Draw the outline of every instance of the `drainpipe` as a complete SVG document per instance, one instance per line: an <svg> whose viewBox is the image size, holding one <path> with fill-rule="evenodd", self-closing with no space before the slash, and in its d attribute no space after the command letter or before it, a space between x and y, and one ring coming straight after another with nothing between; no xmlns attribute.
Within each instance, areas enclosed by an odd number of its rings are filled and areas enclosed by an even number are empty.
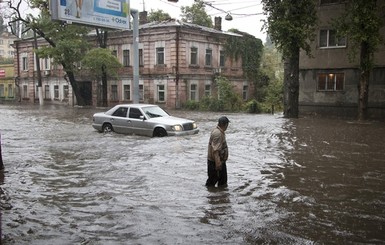
<svg viewBox="0 0 385 245"><path fill-rule="evenodd" d="M19 43L17 40L16 45L16 53L17 65L16 69L17 67L17 76L15 78L15 86L17 87L19 96L19 102L21 102L22 97L21 93L20 84L20 60L19 47Z"/></svg>
<svg viewBox="0 0 385 245"><path fill-rule="evenodd" d="M176 29L176 71L175 69L176 75L175 81L176 85L176 100L175 105L176 109L180 109L179 92L179 55L180 37L180 26L177 26Z"/></svg>

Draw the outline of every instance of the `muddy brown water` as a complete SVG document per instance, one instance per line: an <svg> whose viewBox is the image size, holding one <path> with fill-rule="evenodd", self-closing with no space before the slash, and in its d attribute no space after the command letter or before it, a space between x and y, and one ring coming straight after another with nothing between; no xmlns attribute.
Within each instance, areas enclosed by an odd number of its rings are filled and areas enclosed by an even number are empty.
<svg viewBox="0 0 385 245"><path fill-rule="evenodd" d="M297 119L285 119L280 115L257 115L238 113L226 113L231 122L227 132L227 138L230 154L227 166L229 180L227 188L207 189L204 185L206 178L206 150L209 134L221 113L170 111L173 115L195 119L198 123L201 131L197 135L181 137L151 138L132 135L100 134L91 127L92 114L101 110L56 106L0 105L0 128L4 169L1 185L2 244L335 244L358 243L385 244L385 126L383 122L371 122L359 123L353 120L324 119L308 117Z"/></svg>

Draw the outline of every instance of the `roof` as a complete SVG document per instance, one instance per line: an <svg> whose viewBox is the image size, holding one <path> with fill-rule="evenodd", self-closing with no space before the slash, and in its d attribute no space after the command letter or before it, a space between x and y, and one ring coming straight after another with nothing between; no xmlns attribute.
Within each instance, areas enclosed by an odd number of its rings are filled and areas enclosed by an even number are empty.
<svg viewBox="0 0 385 245"><path fill-rule="evenodd" d="M188 28L195 29L216 34L220 34L236 36L242 37L242 35L236 33L225 31L223 31L212 28L207 27L185 22L179 20L171 19L172 20L150 22L145 24L139 25L139 30L142 29L154 28L169 27L176 27L178 26Z"/></svg>

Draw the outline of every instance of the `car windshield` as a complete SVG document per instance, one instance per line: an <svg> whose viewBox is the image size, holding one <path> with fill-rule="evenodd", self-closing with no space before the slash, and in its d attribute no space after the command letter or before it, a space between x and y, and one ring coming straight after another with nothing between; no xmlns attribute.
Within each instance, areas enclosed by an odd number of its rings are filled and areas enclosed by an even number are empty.
<svg viewBox="0 0 385 245"><path fill-rule="evenodd" d="M144 107L143 110L146 115L150 118L161 117L168 116L168 113L164 111L164 110L157 106L153 106L151 107Z"/></svg>

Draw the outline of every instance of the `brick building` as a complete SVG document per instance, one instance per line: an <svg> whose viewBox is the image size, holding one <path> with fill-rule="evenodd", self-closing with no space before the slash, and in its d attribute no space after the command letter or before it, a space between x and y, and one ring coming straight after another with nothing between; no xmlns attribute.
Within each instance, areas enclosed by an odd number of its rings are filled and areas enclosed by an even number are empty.
<svg viewBox="0 0 385 245"><path fill-rule="evenodd" d="M147 23L142 23L139 27L139 97L141 103L153 103L161 105L167 108L177 108L189 100L198 101L206 96L216 96L216 90L214 82L214 78L219 75L227 77L245 101L248 99L248 95L253 93L253 85L244 79L241 60L232 60L225 56L223 45L229 35L242 37L240 35L221 31L221 19L217 16L214 28L208 28L175 20ZM123 66L120 70L118 79L108 81L108 106L120 103L131 103L133 98L133 50L132 31L109 31L108 36L108 47L117 57ZM34 45L33 38L16 42L15 71L20 82L20 94L22 100L34 101L38 98L36 89L37 81L35 60L33 50ZM42 79L43 96L46 101L76 105L73 97L70 84L66 81L64 73L60 66L54 65L50 59L40 59ZM95 106L100 95L100 84L80 72L76 79L80 83L88 104ZM46 45L44 39L38 39L38 46ZM96 38L91 35L89 40L97 46Z"/></svg>

